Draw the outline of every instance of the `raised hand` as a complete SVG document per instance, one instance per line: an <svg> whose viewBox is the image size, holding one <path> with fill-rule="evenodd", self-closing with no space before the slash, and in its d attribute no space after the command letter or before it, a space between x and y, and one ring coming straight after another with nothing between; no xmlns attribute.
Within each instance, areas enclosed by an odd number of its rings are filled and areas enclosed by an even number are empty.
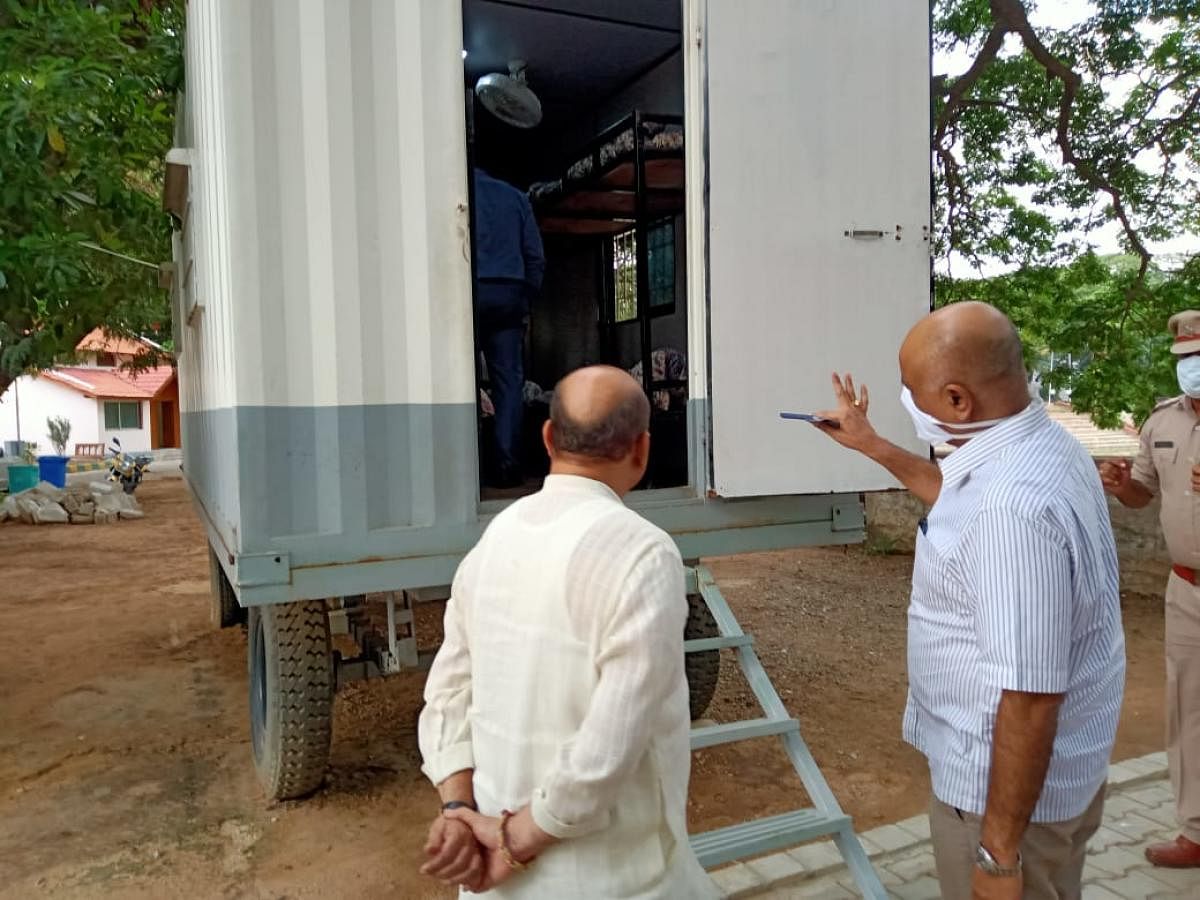
<svg viewBox="0 0 1200 900"><path fill-rule="evenodd" d="M857 391L852 375L839 376L835 372L832 376L833 391L837 405L836 409L819 413L820 417L831 421L824 423L814 423L816 427L823 431L839 444L863 452L878 436L868 419L869 393L866 384Z"/></svg>

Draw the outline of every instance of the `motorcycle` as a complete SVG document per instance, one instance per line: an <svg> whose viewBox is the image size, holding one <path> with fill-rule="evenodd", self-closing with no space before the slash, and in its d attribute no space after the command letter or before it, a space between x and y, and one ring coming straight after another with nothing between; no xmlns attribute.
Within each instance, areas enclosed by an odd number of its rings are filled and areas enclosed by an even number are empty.
<svg viewBox="0 0 1200 900"><path fill-rule="evenodd" d="M132 495L141 481L152 460L150 456L129 454L122 451L119 438L113 437L108 451L112 454L107 460L109 473L107 478L109 482L121 484L124 493Z"/></svg>

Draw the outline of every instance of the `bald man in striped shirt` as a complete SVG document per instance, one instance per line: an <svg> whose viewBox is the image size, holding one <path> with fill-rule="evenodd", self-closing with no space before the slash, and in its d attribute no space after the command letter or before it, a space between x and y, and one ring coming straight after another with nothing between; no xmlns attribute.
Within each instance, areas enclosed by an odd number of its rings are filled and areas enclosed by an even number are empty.
<svg viewBox="0 0 1200 900"><path fill-rule="evenodd" d="M963 303L944 308L917 323L901 348L902 399L922 440L956 447L941 467L880 438L867 421L869 393L834 375L838 409L823 415L838 424L819 426L832 438L882 464L932 509L918 530L909 618L908 655L910 690L904 721L904 738L927 755L933 788L930 822L942 894L947 898L1065 900L1079 897L1087 842L1101 823L1104 787L1122 699L1126 658L1119 602L1117 558L1106 503L1096 467L1079 444L1049 418L1041 402L1030 398L1019 337L1008 318L987 304Z"/></svg>

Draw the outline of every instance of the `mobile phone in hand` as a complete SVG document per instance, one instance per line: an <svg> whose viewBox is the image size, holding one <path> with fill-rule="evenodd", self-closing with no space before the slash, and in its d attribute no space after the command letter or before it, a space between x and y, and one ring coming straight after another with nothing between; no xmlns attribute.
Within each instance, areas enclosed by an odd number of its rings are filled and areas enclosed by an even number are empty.
<svg viewBox="0 0 1200 900"><path fill-rule="evenodd" d="M795 420L808 422L814 424L823 424L834 428L841 427L837 421L813 414L786 412L781 412L780 417L786 420Z"/></svg>

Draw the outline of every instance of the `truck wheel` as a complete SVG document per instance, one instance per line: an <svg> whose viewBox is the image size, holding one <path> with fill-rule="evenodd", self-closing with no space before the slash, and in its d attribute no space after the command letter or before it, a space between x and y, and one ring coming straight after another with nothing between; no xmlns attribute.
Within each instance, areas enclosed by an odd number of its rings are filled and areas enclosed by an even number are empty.
<svg viewBox="0 0 1200 900"><path fill-rule="evenodd" d="M250 609L248 650L251 741L256 772L269 800L295 799L315 791L324 778L330 750L333 697L333 669L326 609L323 601L305 601Z"/></svg>
<svg viewBox="0 0 1200 900"><path fill-rule="evenodd" d="M720 650L686 654L685 671L688 683L691 719L695 721L701 718L711 703L717 687L720 669ZM719 628L702 596L698 594L688 595L689 613L685 628L685 640L720 637Z"/></svg>
<svg viewBox="0 0 1200 900"><path fill-rule="evenodd" d="M246 610L242 608L231 585L222 568L214 551L210 547L209 558L210 580L210 620L215 627L223 629L246 622Z"/></svg>

